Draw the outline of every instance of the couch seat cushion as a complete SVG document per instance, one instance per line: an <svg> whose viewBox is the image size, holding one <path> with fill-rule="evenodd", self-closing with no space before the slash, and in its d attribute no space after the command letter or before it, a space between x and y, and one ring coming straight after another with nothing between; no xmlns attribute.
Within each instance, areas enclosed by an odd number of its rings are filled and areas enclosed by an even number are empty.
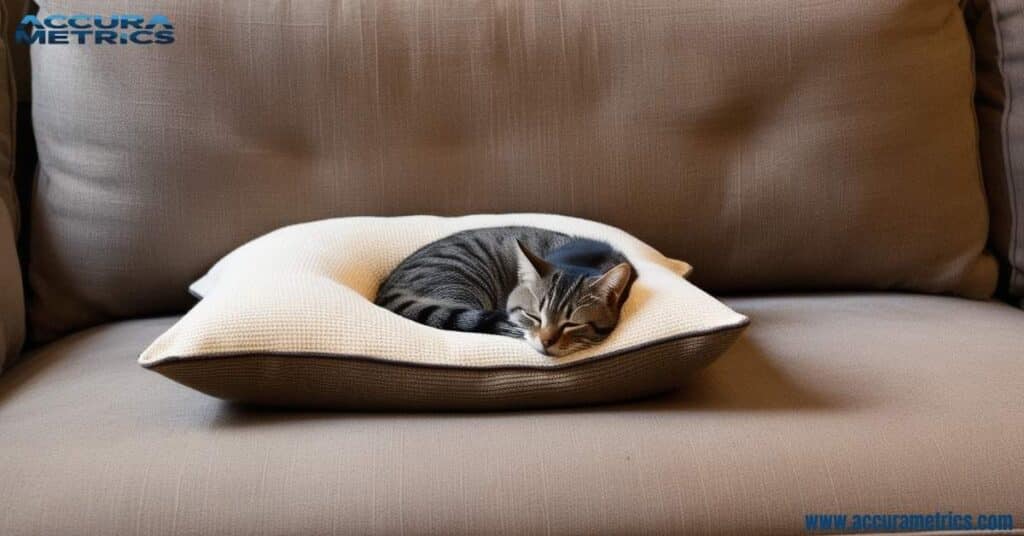
<svg viewBox="0 0 1024 536"><path fill-rule="evenodd" d="M888 295L734 298L727 303L754 321L736 345L677 394L640 403L572 410L487 414L379 414L264 411L234 406L180 387L138 367L133 358L176 319L168 318L117 323L77 334L40 349L0 380L0 534L144 534L519 533L802 533L805 512L1008 512L1024 522L1024 425L1024 361L1020 354L1024 313L1006 305L939 297Z"/></svg>

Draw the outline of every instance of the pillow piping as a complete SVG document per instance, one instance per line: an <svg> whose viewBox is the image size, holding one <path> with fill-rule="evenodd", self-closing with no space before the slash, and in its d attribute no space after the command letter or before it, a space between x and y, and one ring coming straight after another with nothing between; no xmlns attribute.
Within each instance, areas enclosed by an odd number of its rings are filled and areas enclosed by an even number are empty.
<svg viewBox="0 0 1024 536"><path fill-rule="evenodd" d="M229 359L253 356L269 356L274 357L353 360L357 360L394 365L433 369L496 370L538 370L545 371L566 369L600 360L609 359L630 353L647 350L653 347L695 337L710 336L746 328L749 324L749 318L744 318L731 324L665 337L605 353L601 353L578 360L561 364L554 362L549 365L527 365L523 364L509 365L475 365L410 362L365 355L326 352L246 351L174 356L167 356L151 361L139 363L145 368L155 370L164 365L183 361L194 362L201 360Z"/></svg>

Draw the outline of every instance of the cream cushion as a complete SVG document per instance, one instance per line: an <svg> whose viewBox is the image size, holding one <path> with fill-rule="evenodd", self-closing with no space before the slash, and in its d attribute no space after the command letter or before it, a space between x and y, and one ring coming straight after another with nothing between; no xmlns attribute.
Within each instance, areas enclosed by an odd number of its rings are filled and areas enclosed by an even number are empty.
<svg viewBox="0 0 1024 536"><path fill-rule="evenodd" d="M448 218L428 216L339 218L285 227L249 242L223 258L189 289L203 300L140 355L140 364L211 395L242 402L323 407L410 408L496 408L599 402L663 392L675 387L687 371L703 366L726 349L748 321L684 279L690 268L686 262L670 259L621 230L595 222L555 215L513 214ZM402 259L432 241L465 229L524 224L607 241L625 254L636 267L637 277L617 328L602 345L560 358L542 356L520 340L492 335L443 331L410 321L371 303L379 284Z"/></svg>

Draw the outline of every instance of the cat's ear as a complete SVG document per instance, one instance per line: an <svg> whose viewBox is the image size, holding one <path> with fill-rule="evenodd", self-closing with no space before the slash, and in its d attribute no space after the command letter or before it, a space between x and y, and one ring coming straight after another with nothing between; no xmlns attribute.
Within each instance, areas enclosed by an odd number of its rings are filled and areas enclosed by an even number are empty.
<svg viewBox="0 0 1024 536"><path fill-rule="evenodd" d="M516 250L518 262L518 271L520 281L527 282L531 282L544 277L550 273L553 269L552 265L528 249L520 240L516 239Z"/></svg>
<svg viewBox="0 0 1024 536"><path fill-rule="evenodd" d="M610 306L615 306L620 305L621 301L627 290L633 274L633 270L630 264L623 262L610 269L597 279L592 285L592 291L603 299Z"/></svg>

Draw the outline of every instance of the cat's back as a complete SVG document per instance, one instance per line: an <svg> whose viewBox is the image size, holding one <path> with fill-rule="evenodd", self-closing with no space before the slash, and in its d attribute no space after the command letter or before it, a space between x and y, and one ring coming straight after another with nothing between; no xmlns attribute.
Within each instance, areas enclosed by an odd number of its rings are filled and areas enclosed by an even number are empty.
<svg viewBox="0 0 1024 536"><path fill-rule="evenodd" d="M408 257L405 261L412 261L430 256L445 255L453 255L467 259L488 260L492 262L501 260L514 268L516 259L514 243L517 239L532 250L542 255L571 241L573 237L556 231L526 226L506 226L465 230L440 239L425 246Z"/></svg>
<svg viewBox="0 0 1024 536"><path fill-rule="evenodd" d="M450 288L456 286L471 287L487 295L487 301L498 303L516 282L517 262L515 241L518 240L531 250L545 253L571 241L572 237L563 233L526 226L509 226L465 230L440 239L421 248L402 261L392 272L379 289L379 296L395 290L415 291L420 294L433 294L438 287Z"/></svg>

